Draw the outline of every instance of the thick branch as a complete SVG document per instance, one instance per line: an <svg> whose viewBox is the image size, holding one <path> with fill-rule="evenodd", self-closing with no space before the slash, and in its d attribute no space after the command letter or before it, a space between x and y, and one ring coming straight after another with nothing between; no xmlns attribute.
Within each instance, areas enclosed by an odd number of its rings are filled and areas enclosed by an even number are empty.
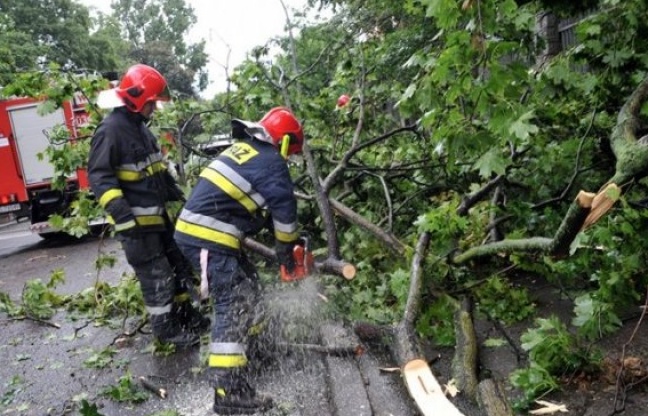
<svg viewBox="0 0 648 416"><path fill-rule="evenodd" d="M640 112L642 105L648 94L648 77L642 81L623 106L619 113L616 126L613 131L611 137L610 142L612 150L617 160L615 174L607 183L614 183L621 186L634 179L639 179L645 176L648 170L648 146L637 140L637 134L640 127Z"/></svg>
<svg viewBox="0 0 648 416"><path fill-rule="evenodd" d="M480 257L496 255L501 253L522 252L542 252L546 251L553 241L553 239L541 237L532 237L532 238L513 240L506 239L501 241L487 244L471 248L453 258L452 262L456 264L460 264L472 259Z"/></svg>
<svg viewBox="0 0 648 416"><path fill-rule="evenodd" d="M363 217L355 212L345 205L338 201L332 198L330 198L331 207L340 215L352 223L368 231L383 242L390 250L399 253L403 253L405 246L392 234L384 231L379 227L368 221Z"/></svg>
<svg viewBox="0 0 648 416"><path fill-rule="evenodd" d="M303 153L306 164L307 170L314 188L316 201L319 209L327 239L327 246L329 257L340 259L340 254L339 245L335 223L333 214L326 190L322 185L309 145L305 142L303 145Z"/></svg>
<svg viewBox="0 0 648 416"><path fill-rule="evenodd" d="M499 175L490 181L480 189L471 194L464 197L460 205L456 210L457 214L461 216L465 216L472 207L478 202L485 198L487 194L489 194L491 190L498 186L505 177L504 175Z"/></svg>
<svg viewBox="0 0 648 416"><path fill-rule="evenodd" d="M536 237L513 240L507 239L471 248L453 258L452 263L460 264L472 259L480 257L517 252L535 252L548 254L554 256L560 256L568 253L570 245L581 230L588 225L587 220L591 218L591 214L596 198L595 194L582 191L574 199L553 238ZM611 185L602 192L601 202L598 207L610 209L612 198L605 198L609 194L615 194L607 189L615 187ZM608 210L602 210L601 215Z"/></svg>
<svg viewBox="0 0 648 416"><path fill-rule="evenodd" d="M478 359L478 350L477 339L471 315L472 311L472 305L469 299L467 298L458 304L454 313L454 322L456 343L454 356L452 362L452 374L457 386L459 390L465 394L467 398L473 402L477 402L478 375L477 377Z"/></svg>

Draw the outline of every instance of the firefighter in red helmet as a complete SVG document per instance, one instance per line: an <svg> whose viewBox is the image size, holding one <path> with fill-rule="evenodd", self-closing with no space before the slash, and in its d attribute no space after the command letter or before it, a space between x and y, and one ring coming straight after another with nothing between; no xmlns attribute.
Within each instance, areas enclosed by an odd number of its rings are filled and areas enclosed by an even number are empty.
<svg viewBox="0 0 648 416"><path fill-rule="evenodd" d="M259 412L271 406L271 399L256 394L252 387L247 362L248 332L254 312L258 312L259 283L255 266L247 260L241 242L245 236L256 234L270 224L274 234L276 251L279 262L291 273L294 268L293 249L299 238L297 219L297 203L286 160L291 155L301 152L304 141L304 135L301 124L288 108L276 107L267 112L259 122L236 119L231 121L232 135L237 141L224 151L204 169L180 215L176 227L175 238L181 250L203 277L202 286L213 300L214 310L209 358L209 371L215 392L214 411L220 414L246 414ZM269 215L269 220L262 214L265 209Z"/></svg>
<svg viewBox="0 0 648 416"><path fill-rule="evenodd" d="M179 250L173 238L174 227L166 210L166 202L184 200L183 193L168 170L155 137L146 125L159 101L169 101L170 95L166 80L157 70L147 65L139 64L129 67L116 88L102 92L97 100L101 108L114 108L97 127L92 138L88 164L88 175L91 188L99 203L107 213L117 238L121 243L127 260L138 278L154 336L161 342L174 344L178 349L199 344L199 333L209 330L210 320L201 315L192 302L191 290L198 284L191 265Z"/></svg>

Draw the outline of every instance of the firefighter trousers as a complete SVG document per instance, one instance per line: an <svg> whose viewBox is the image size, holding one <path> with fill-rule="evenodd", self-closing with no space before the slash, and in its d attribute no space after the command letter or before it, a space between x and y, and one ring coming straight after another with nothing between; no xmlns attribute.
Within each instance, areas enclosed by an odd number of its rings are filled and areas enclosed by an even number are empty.
<svg viewBox="0 0 648 416"><path fill-rule="evenodd" d="M236 379L246 376L247 357L246 352L249 341L249 332L258 316L262 314L260 303L260 285L256 268L243 254L227 254L180 244L180 249L196 270L206 272L209 296L213 304L214 315L212 321L211 340L209 358L209 369L214 387L233 388L240 381Z"/></svg>
<svg viewBox="0 0 648 416"><path fill-rule="evenodd" d="M191 300L195 291L196 279L191 264L182 254L176 244L171 231L162 232L148 232L130 236L119 236L126 259L138 278L146 307L151 319L154 333L158 331L157 324L165 325L170 318L173 304Z"/></svg>

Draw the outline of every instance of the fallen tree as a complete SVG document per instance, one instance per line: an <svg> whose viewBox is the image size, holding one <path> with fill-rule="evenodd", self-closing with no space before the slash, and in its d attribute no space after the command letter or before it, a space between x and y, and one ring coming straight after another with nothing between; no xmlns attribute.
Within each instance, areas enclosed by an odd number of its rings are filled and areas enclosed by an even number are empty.
<svg viewBox="0 0 648 416"><path fill-rule="evenodd" d="M481 257L522 252L543 254L555 257L568 256L571 244L579 233L591 226L609 211L625 190L627 184L645 177L648 173L648 136L637 139L641 124L639 120L641 106L648 97L648 78L646 78L628 99L621 109L611 136L612 150L617 160L615 175L604 184L597 193L581 191L575 197L553 237L534 237L519 239L505 239L477 246L448 257L449 264L457 266ZM408 390L423 414L457 415L462 413L445 396L421 351L413 325L419 312L422 292L422 267L430 237L428 233L422 233L419 237L411 265L409 290L404 315L400 322L394 327L373 327L364 323L356 328L358 335L366 340L368 333L389 340L392 353L402 370ZM495 379L477 380L478 350L468 303L457 303L454 323L457 341L453 369L453 377L462 393L472 401L477 403L486 416L508 416L514 414L501 387ZM459 214L466 215L472 206L487 196L489 192L497 186L499 179L493 181L481 190L464 199L458 210Z"/></svg>
<svg viewBox="0 0 648 416"><path fill-rule="evenodd" d="M571 243L579 232L593 225L612 208L630 183L637 181L648 175L648 136L638 137L642 129L640 114L642 106L648 99L648 78L645 78L637 87L619 111L616 124L610 136L611 149L616 160L615 173L601 188L597 193L580 191L570 206L559 228L553 238L535 237L524 239L507 239L475 247L453 256L452 261L458 264L480 257L493 255L499 253L528 252L539 252L553 256L565 255Z"/></svg>

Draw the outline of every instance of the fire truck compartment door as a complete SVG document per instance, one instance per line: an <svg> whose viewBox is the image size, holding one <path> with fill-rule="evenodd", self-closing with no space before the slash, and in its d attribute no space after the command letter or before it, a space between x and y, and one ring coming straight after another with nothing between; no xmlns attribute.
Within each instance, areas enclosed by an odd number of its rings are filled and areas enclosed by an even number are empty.
<svg viewBox="0 0 648 416"><path fill-rule="evenodd" d="M43 160L38 159L38 153L44 153L50 143L44 132L49 132L56 126L64 125L65 119L63 108L49 114L43 115L38 114L37 104L31 104L8 109L14 135L22 168L23 177L26 185L41 183L51 180L54 175L54 168L45 154Z"/></svg>

